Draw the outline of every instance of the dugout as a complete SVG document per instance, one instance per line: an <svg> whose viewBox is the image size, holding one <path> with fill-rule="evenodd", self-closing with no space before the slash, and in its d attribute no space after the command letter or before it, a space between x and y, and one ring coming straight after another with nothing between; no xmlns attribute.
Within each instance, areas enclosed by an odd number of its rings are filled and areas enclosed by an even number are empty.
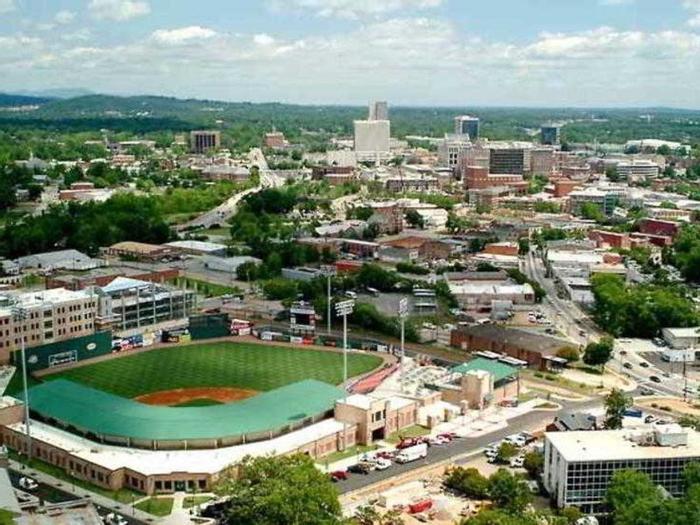
<svg viewBox="0 0 700 525"><path fill-rule="evenodd" d="M25 349L28 372L34 372L107 354L112 353L112 331L101 331L90 335L29 348ZM12 362L14 366L21 367L21 350L12 353Z"/></svg>
<svg viewBox="0 0 700 525"><path fill-rule="evenodd" d="M231 322L228 314L224 313L215 313L213 314L194 315L189 317L189 331L192 339L195 340L225 337L230 335Z"/></svg>

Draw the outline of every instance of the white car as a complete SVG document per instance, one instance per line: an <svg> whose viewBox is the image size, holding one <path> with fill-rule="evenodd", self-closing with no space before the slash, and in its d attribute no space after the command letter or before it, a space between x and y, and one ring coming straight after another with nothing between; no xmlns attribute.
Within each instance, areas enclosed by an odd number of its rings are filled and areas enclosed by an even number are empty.
<svg viewBox="0 0 700 525"><path fill-rule="evenodd" d="M124 517L119 514L115 513L109 513L102 519L106 525L128 525L127 521Z"/></svg>
<svg viewBox="0 0 700 525"><path fill-rule="evenodd" d="M384 458L377 458L375 461L376 470L385 470L389 468L392 464L393 463L389 460Z"/></svg>
<svg viewBox="0 0 700 525"><path fill-rule="evenodd" d="M522 468L524 464L524 459L522 456L519 456L511 458L510 462L510 466L513 468Z"/></svg>
<svg viewBox="0 0 700 525"><path fill-rule="evenodd" d="M439 436L435 436L437 437L433 437L429 438L429 443L432 445L437 446L446 444L450 442L450 440L446 438Z"/></svg>
<svg viewBox="0 0 700 525"><path fill-rule="evenodd" d="M34 480L28 477L21 477L19 481L19 485L22 489L27 490L36 490L38 487L38 483Z"/></svg>

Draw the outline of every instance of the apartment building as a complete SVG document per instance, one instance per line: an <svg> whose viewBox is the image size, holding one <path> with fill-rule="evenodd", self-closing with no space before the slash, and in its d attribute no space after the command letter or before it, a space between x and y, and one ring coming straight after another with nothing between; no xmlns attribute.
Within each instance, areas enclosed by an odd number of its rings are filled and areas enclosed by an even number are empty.
<svg viewBox="0 0 700 525"><path fill-rule="evenodd" d="M28 348L88 335L94 332L97 296L86 291L72 291L61 288L13 295L0 296L0 363L8 363L12 351L20 349L22 338ZM25 315L23 320L17 319L20 311Z"/></svg>
<svg viewBox="0 0 700 525"><path fill-rule="evenodd" d="M625 469L633 469L647 474L653 483L662 487L674 498L684 493L684 469L690 462L700 461L700 432L673 424L650 426L633 429L594 431L550 432L545 434L545 445L544 484L558 507L576 506L586 513L602 512L606 492L615 473Z"/></svg>

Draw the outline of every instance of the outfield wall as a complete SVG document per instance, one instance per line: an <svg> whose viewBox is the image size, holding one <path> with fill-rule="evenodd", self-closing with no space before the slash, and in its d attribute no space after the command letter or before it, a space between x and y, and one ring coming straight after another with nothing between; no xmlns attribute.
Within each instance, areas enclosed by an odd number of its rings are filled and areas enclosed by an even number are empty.
<svg viewBox="0 0 700 525"><path fill-rule="evenodd" d="M28 372L33 372L88 359L112 353L112 333L108 331L102 331L91 335L25 349ZM21 367L21 350L12 353L12 362L16 367Z"/></svg>

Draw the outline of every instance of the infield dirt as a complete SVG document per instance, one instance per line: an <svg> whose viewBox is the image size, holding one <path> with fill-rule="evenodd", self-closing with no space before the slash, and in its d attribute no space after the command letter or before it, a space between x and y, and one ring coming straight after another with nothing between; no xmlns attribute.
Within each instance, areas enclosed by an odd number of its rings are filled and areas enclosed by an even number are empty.
<svg viewBox="0 0 700 525"><path fill-rule="evenodd" d="M136 397L134 400L145 404L166 406L179 405L193 400L204 399L208 399L223 403L229 403L243 400L257 395L258 391L249 389L228 387L200 387L196 388L183 388L153 392Z"/></svg>

